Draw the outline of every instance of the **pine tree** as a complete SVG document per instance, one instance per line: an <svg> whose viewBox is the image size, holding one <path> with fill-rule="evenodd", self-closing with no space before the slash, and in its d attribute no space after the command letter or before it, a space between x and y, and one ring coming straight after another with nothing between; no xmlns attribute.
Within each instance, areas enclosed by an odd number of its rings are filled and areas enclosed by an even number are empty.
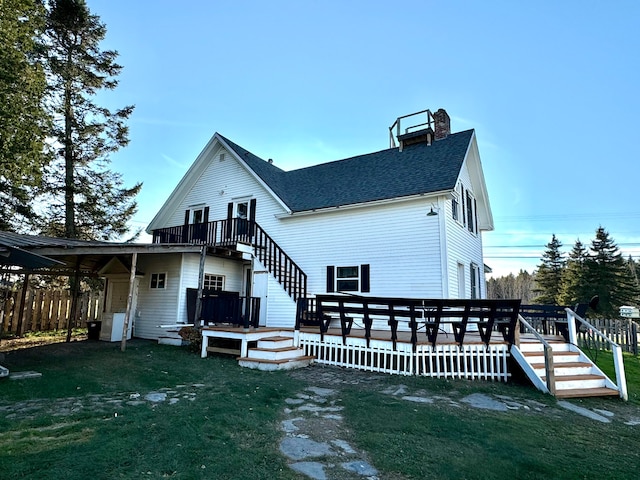
<svg viewBox="0 0 640 480"><path fill-rule="evenodd" d="M32 189L40 183L43 168L47 160L45 142L49 119L43 104L46 85L44 70L39 60L38 37L44 28L45 9L39 0L2 0L0 4L0 229L26 231L35 221L35 213L31 205L33 197Z"/></svg>
<svg viewBox="0 0 640 480"><path fill-rule="evenodd" d="M565 262L561 250L562 244L553 233L550 243L546 244L546 249L542 256L542 262L537 271L535 277L535 285L534 292L538 296L533 300L538 303L555 305L559 303L560 291L562 283L562 277L565 266Z"/></svg>
<svg viewBox="0 0 640 480"><path fill-rule="evenodd" d="M128 144L128 128L125 123L133 110L133 105L112 111L95 103L94 98L98 91L114 89L118 85L117 77L122 67L116 63L117 51L100 50L100 42L105 38L106 28L97 15L91 14L84 0L52 0L49 5L46 34L47 64L52 94L50 103L55 121L52 135L56 142L57 154L47 171L45 179L48 207L42 229L45 233L72 238L99 239L113 239L128 232L127 223L137 209L135 198L141 187L139 183L130 188L124 188L121 175L108 169L109 155Z"/></svg>
<svg viewBox="0 0 640 480"><path fill-rule="evenodd" d="M590 285L599 297L598 315L607 318L614 318L619 316L619 306L636 303L640 291L629 267L620 253L616 244L603 227L599 227L596 231L596 236L591 245L590 254L586 263L588 280Z"/></svg>
<svg viewBox="0 0 640 480"><path fill-rule="evenodd" d="M572 250L569 254L566 264L559 296L559 304L573 307L578 303L587 303L594 294L589 284L586 267L587 255L587 249L581 241L577 239Z"/></svg>

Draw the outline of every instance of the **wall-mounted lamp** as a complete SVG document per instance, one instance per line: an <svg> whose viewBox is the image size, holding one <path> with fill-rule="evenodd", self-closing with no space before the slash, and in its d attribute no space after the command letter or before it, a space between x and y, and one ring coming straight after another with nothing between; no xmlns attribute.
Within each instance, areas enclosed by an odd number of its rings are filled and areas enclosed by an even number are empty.
<svg viewBox="0 0 640 480"><path fill-rule="evenodd" d="M433 207L431 207L429 212L425 215L428 216L436 216L439 214L435 211L434 211Z"/></svg>

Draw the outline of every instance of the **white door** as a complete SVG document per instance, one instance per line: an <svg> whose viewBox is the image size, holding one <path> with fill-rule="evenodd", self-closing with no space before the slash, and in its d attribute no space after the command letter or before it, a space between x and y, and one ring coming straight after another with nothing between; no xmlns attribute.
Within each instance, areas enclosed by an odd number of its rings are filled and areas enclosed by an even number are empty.
<svg viewBox="0 0 640 480"><path fill-rule="evenodd" d="M259 326L266 326L267 306L269 272L265 271L255 271L253 277L253 297L260 297L260 309Z"/></svg>

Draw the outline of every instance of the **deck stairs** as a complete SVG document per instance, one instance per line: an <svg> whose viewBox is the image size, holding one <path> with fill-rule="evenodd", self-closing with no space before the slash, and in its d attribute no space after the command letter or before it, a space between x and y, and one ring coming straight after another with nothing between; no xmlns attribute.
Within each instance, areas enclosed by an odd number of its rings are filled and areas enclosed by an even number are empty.
<svg viewBox="0 0 640 480"><path fill-rule="evenodd" d="M158 338L158 343L165 345L181 346L185 343L182 338L179 334L179 329L174 328L167 330L163 331L162 334Z"/></svg>
<svg viewBox="0 0 640 480"><path fill-rule="evenodd" d="M548 389L546 375L544 349L543 343L534 338L521 339L519 346L513 345L511 351L513 358L517 361L536 388L546 393L550 393L560 398L598 397L607 396L619 396L620 392L615 385L577 346L567 343L560 336L552 339L545 339L552 349L555 394Z"/></svg>
<svg viewBox="0 0 640 480"><path fill-rule="evenodd" d="M305 367L313 363L314 357L305 355L303 349L294 346L294 337L281 332L280 334L259 339L256 347L248 348L247 356L238 358L239 366L256 369L265 371L286 370Z"/></svg>

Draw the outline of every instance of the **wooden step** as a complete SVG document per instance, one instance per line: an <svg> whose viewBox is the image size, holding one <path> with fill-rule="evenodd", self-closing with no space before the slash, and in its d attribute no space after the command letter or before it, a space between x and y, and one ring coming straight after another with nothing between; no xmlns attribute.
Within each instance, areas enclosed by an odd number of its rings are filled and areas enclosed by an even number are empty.
<svg viewBox="0 0 640 480"><path fill-rule="evenodd" d="M573 375L557 376L555 379L555 384L556 392L566 390L585 389L604 388L606 383L606 379L604 376L595 374L583 374L581 375ZM546 376L541 376L542 382L546 382Z"/></svg>
<svg viewBox="0 0 640 480"><path fill-rule="evenodd" d="M265 360L283 360L300 356L304 351L300 348L292 346L287 347L273 348L252 348L248 349L247 358Z"/></svg>
<svg viewBox="0 0 640 480"><path fill-rule="evenodd" d="M616 390L602 387L602 388L574 389L568 389L556 391L556 398L575 398L590 397L613 396L618 396L621 394Z"/></svg>
<svg viewBox="0 0 640 480"><path fill-rule="evenodd" d="M586 362L581 362L577 361L579 362L574 362L554 363L554 368L591 368L593 364ZM545 365L544 361L539 363L531 363L532 368L537 369L545 369Z"/></svg>

